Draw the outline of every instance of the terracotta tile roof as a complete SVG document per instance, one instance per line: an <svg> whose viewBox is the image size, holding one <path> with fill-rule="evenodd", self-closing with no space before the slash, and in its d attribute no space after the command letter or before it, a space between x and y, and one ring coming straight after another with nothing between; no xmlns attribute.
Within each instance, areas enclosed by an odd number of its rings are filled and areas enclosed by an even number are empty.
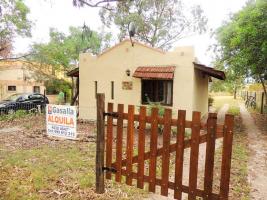
<svg viewBox="0 0 267 200"><path fill-rule="evenodd" d="M145 67L138 67L135 71L133 75L133 77L147 79L165 79L172 80L174 77L175 66L161 66L163 67L157 66L147 66Z"/></svg>
<svg viewBox="0 0 267 200"><path fill-rule="evenodd" d="M209 75L210 76L221 80L225 80L226 78L224 71L217 70L213 68L205 66L205 65L193 62L194 66L195 69L199 70L205 74Z"/></svg>

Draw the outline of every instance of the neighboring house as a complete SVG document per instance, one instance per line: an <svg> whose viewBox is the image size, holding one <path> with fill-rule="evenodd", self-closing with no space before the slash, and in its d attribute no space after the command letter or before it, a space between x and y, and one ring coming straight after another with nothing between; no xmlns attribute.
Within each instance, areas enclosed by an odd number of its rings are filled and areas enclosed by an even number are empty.
<svg viewBox="0 0 267 200"><path fill-rule="evenodd" d="M28 68L26 64L22 61L1 61L0 64L0 100L1 100L13 94L18 93L29 93L34 92L43 93L45 89L44 83L41 81L37 81L35 77L36 72Z"/></svg>
<svg viewBox="0 0 267 200"><path fill-rule="evenodd" d="M187 111L187 119L192 118L192 111L200 111L202 116L208 112L208 84L212 77L224 80L225 76L224 72L195 63L195 56L193 47L179 47L170 52L164 52L137 42L132 46L130 40L125 40L99 55L95 56L88 53L84 53L80 55L79 70L80 87L79 88L79 117L83 119L96 120L96 93L105 93L105 98L106 102L112 102L116 104L121 103L125 105L125 111L127 111L127 105L131 104L137 106L148 104L148 99L153 102L161 102L164 106L172 108L175 117L179 108ZM136 107L136 112L138 112L138 107Z"/></svg>
<svg viewBox="0 0 267 200"><path fill-rule="evenodd" d="M0 100L1 100L13 94L18 93L29 93L33 92L44 93L45 88L44 81L50 77L55 77L59 79L66 79L66 74L65 76L64 70L55 70L50 66L37 63L31 63L26 61L20 60L9 60L5 61L0 61Z"/></svg>

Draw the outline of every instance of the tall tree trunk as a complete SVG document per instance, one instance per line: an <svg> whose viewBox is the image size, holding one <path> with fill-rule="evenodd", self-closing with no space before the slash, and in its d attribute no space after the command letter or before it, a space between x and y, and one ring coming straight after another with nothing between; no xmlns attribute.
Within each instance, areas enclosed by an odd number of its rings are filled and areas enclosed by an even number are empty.
<svg viewBox="0 0 267 200"><path fill-rule="evenodd" d="M76 82L76 92L73 98L72 97L71 105L74 105L79 95L79 77L77 77Z"/></svg>
<svg viewBox="0 0 267 200"><path fill-rule="evenodd" d="M236 85L234 85L234 99L236 99L237 89Z"/></svg>
<svg viewBox="0 0 267 200"><path fill-rule="evenodd" d="M267 91L265 83L265 80L259 75L260 80L264 91L265 99L265 105L267 105Z"/></svg>
<svg viewBox="0 0 267 200"><path fill-rule="evenodd" d="M72 81L71 85L72 83L71 94L71 101L73 99L74 95L74 86L75 88L74 83L74 79L75 78L71 77L71 83Z"/></svg>

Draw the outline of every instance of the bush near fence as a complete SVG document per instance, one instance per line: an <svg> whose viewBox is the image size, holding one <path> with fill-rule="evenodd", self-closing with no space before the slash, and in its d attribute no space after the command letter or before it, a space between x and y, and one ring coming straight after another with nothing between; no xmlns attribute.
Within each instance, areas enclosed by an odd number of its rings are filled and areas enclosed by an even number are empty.
<svg viewBox="0 0 267 200"><path fill-rule="evenodd" d="M267 111L266 98L267 98L264 94L264 92L260 91L241 91L241 96L245 101L251 96L255 97L256 101L256 110L262 114L265 113L267 113Z"/></svg>

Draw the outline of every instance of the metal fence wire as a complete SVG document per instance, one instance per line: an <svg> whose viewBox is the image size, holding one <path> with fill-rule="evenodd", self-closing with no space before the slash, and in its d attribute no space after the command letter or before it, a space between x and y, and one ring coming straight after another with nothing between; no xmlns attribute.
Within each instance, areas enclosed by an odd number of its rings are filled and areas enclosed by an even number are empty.
<svg viewBox="0 0 267 200"><path fill-rule="evenodd" d="M240 95L245 102L245 105L248 107L250 107L256 110L262 114L266 114L267 112L266 95L264 95L264 92L260 91L242 91L241 90Z"/></svg>
<svg viewBox="0 0 267 200"><path fill-rule="evenodd" d="M31 103L22 103L17 102L7 105L0 105L0 115L10 115L16 113L18 111L25 111L27 113L45 113L46 103Z"/></svg>

